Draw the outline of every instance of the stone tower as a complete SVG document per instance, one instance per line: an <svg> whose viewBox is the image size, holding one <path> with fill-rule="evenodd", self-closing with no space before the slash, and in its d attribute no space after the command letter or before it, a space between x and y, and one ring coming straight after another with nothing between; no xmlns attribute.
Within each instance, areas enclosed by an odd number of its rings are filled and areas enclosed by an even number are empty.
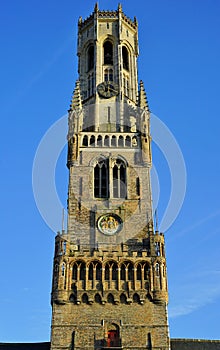
<svg viewBox="0 0 220 350"><path fill-rule="evenodd" d="M167 314L167 304L168 298L166 264L163 234L154 231L152 216L152 204L150 178L151 160L151 140L149 124L150 114L143 82L138 83L137 70L138 44L138 25L136 19L131 20L124 14L120 4L116 11L101 11L96 3L94 11L86 20L80 18L78 24L78 68L79 78L76 84L69 112L68 147L69 188L68 193L68 230L56 235L52 293L52 321L51 350L69 349L88 350L114 349L135 350L148 349L169 350L169 338Z"/></svg>

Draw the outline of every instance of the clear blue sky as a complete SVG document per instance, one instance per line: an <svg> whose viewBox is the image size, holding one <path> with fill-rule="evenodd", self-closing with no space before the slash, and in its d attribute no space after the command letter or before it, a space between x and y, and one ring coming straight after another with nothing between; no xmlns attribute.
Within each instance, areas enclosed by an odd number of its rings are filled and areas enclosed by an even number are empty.
<svg viewBox="0 0 220 350"><path fill-rule="evenodd" d="M137 16L139 24L139 42L140 46L139 77L145 84L151 111L164 121L176 137L183 153L187 169L187 193L180 215L166 234L169 287L169 317L171 337L220 339L219 325L220 303L220 185L220 135L220 24L220 0L152 0L125 0L123 6L124 12L130 17ZM1 179L1 238L0 341L48 341L50 336L50 322L51 314L50 299L54 235L43 221L35 205L32 189L32 165L37 146L46 130L67 111L77 75L76 41L78 16L86 17L93 11L94 1L41 1L14 0L2 2L0 15L1 37L1 145L0 149ZM167 166L155 146L153 158L159 175L160 184L162 188L158 216L162 217L169 197L170 181ZM59 195L66 207L67 179L65 150L59 159L56 176ZM100 9L117 9L118 1L99 0Z"/></svg>

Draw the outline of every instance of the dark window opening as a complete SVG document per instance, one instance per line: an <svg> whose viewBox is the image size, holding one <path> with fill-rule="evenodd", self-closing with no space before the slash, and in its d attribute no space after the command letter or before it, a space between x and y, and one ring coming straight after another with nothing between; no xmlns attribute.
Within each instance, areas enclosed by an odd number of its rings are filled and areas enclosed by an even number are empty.
<svg viewBox="0 0 220 350"><path fill-rule="evenodd" d="M73 280L77 280L77 272L78 268L76 264L73 265L72 274L72 278Z"/></svg>
<svg viewBox="0 0 220 350"><path fill-rule="evenodd" d="M96 267L96 280L101 281L102 279L102 268L101 264L98 264Z"/></svg>
<svg viewBox="0 0 220 350"><path fill-rule="evenodd" d="M88 278L89 280L93 280L93 264L90 264L89 267Z"/></svg>
<svg viewBox="0 0 220 350"><path fill-rule="evenodd" d="M111 141L111 145L112 147L116 147L116 136L113 135Z"/></svg>
<svg viewBox="0 0 220 350"><path fill-rule="evenodd" d="M108 194L108 165L106 161L101 161L95 166L94 171L94 196L97 198L107 198Z"/></svg>
<svg viewBox="0 0 220 350"><path fill-rule="evenodd" d="M94 46L90 46L88 50L88 70L89 72L92 68L93 70L94 64Z"/></svg>
<svg viewBox="0 0 220 350"><path fill-rule="evenodd" d="M95 146L95 137L93 134L90 138L90 144L91 146Z"/></svg>
<svg viewBox="0 0 220 350"><path fill-rule="evenodd" d="M141 265L138 265L137 268L137 280L141 280L142 272Z"/></svg>
<svg viewBox="0 0 220 350"><path fill-rule="evenodd" d="M86 270L86 268L85 263L82 263L80 267L80 280L85 280Z"/></svg>
<svg viewBox="0 0 220 350"><path fill-rule="evenodd" d="M104 142L104 146L108 147L109 145L109 136L105 136Z"/></svg>
<svg viewBox="0 0 220 350"><path fill-rule="evenodd" d="M106 265L105 268L105 280L109 280L110 278L110 272L109 265Z"/></svg>
<svg viewBox="0 0 220 350"><path fill-rule="evenodd" d="M113 46L111 42L110 41L106 41L103 46L104 48L104 64L108 64L112 65L113 63Z"/></svg>
<svg viewBox="0 0 220 350"><path fill-rule="evenodd" d="M88 304L88 296L85 292L82 296L82 303Z"/></svg>
<svg viewBox="0 0 220 350"><path fill-rule="evenodd" d="M122 304L126 304L127 302L127 298L125 294L121 294L120 297L120 301Z"/></svg>
<svg viewBox="0 0 220 350"><path fill-rule="evenodd" d="M113 304L114 302L114 298L112 294L110 294L112 293L108 294L107 298L107 302Z"/></svg>
<svg viewBox="0 0 220 350"><path fill-rule="evenodd" d="M134 276L133 265L130 263L128 267L128 280L133 281L134 280Z"/></svg>
<svg viewBox="0 0 220 350"><path fill-rule="evenodd" d="M101 300L102 302L101 297L99 294L96 294L95 297L95 302L99 304L101 304Z"/></svg>
<svg viewBox="0 0 220 350"><path fill-rule="evenodd" d="M121 280L125 281L126 279L126 270L124 265L122 265L121 268L121 277L120 275L121 279Z"/></svg>
<svg viewBox="0 0 220 350"><path fill-rule="evenodd" d="M126 136L125 142L125 146L130 147L131 147L131 138L128 136Z"/></svg>
<svg viewBox="0 0 220 350"><path fill-rule="evenodd" d="M129 70L129 57L127 48L124 46L123 45L122 50L123 64L123 68L127 70Z"/></svg>
<svg viewBox="0 0 220 350"><path fill-rule="evenodd" d="M133 296L133 302L135 303L139 303L140 302L140 298L138 294L136 292Z"/></svg>
<svg viewBox="0 0 220 350"><path fill-rule="evenodd" d="M117 264L114 263L112 266L112 280L117 280L117 275L118 269L117 268Z"/></svg>

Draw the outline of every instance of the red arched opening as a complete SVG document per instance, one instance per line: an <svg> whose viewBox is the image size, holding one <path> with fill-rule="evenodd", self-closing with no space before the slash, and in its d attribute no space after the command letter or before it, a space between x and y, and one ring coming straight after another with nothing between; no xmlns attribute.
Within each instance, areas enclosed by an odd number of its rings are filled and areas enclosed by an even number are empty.
<svg viewBox="0 0 220 350"><path fill-rule="evenodd" d="M120 346L119 341L119 334L117 330L109 330L108 333L107 343L107 347L118 347Z"/></svg>

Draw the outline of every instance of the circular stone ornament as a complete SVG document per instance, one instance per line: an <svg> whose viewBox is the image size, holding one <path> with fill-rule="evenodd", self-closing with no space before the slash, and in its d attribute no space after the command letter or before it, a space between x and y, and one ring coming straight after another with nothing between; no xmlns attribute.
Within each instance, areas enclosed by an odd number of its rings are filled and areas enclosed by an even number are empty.
<svg viewBox="0 0 220 350"><path fill-rule="evenodd" d="M111 236L116 234L122 230L123 224L122 220L118 215L114 214L108 214L100 217L99 218L97 221L97 226L100 232L106 235Z"/></svg>

